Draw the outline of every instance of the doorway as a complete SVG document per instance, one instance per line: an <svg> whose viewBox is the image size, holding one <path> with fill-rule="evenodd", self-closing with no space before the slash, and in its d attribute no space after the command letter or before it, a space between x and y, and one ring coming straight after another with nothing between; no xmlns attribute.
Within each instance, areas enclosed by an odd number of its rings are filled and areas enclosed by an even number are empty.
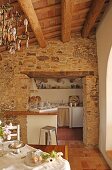
<svg viewBox="0 0 112 170"><path fill-rule="evenodd" d="M70 71L60 72L42 72L40 71L36 72L25 72L24 74L28 75L31 78L40 78L38 77L45 78L70 78L82 77L83 81L82 80L83 88L83 111L84 109L83 116L83 141L85 145L91 145L95 146L98 144L99 134L99 106L99 100L98 83L98 78L99 77L95 76L93 71L76 71L68 72Z"/></svg>
<svg viewBox="0 0 112 170"><path fill-rule="evenodd" d="M83 106L82 87L82 78L78 77L74 78L37 78L33 79L31 89L35 87L36 90L36 88L38 89L38 93L36 94L40 99L39 105L39 109L41 107L43 109L48 109L56 108L56 106L58 110L57 123L58 128L57 132L58 136L58 140L83 140ZM33 97L32 95L36 95L32 93L30 95Z"/></svg>

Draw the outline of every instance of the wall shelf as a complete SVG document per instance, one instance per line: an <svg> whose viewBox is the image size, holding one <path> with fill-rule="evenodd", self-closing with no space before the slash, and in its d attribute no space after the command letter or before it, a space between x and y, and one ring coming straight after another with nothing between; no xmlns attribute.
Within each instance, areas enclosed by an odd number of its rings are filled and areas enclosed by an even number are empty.
<svg viewBox="0 0 112 170"><path fill-rule="evenodd" d="M82 88L39 88L36 90L49 90L47 89L52 90L50 89L56 90L54 89L59 90L60 89L60 90L64 89L65 90L70 89L68 90L72 89L81 90Z"/></svg>

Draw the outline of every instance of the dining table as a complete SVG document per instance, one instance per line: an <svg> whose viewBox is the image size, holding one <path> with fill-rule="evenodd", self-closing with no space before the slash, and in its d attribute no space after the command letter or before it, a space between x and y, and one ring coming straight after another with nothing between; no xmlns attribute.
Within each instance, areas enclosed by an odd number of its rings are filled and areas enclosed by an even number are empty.
<svg viewBox="0 0 112 170"><path fill-rule="evenodd" d="M4 142L3 145L3 154L0 154L0 170L71 170L70 167L70 165L68 159L68 147L65 145L36 145L24 144L24 146L20 148L20 152L16 153L12 152L15 150L9 148L10 142ZM38 153L36 154L45 153L52 153L50 152L54 151L57 153L63 153L63 156L54 158L53 159L52 161L43 161L39 163L35 163L30 160L28 156L29 156L29 153L34 152ZM1 153L1 149L0 151Z"/></svg>

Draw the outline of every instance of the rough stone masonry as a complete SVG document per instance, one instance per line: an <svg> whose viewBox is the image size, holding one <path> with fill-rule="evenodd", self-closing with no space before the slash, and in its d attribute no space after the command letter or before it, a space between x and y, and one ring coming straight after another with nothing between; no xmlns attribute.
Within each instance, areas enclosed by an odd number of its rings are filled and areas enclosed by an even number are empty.
<svg viewBox="0 0 112 170"><path fill-rule="evenodd" d="M3 110L25 111L27 108L28 100L30 92L30 85L31 81L29 77L21 72L31 71L36 72L40 71L47 72L54 72L54 73L62 71L90 72L92 71L95 75L88 75L83 78L83 106L84 110L83 131L83 140L86 145L92 145L94 146L98 144L99 119L98 100L98 68L96 48L96 40L94 36L87 38L83 39L80 35L76 35L70 42L64 43L59 40L50 40L46 48L41 48L36 44L31 45L28 49L17 52L13 55L11 55L7 52L1 53L0 56L0 108ZM22 129L22 138L24 138L24 141L27 141L27 135L25 140L26 131L26 127ZM26 117L24 117L25 120L19 116L20 123L26 122Z"/></svg>

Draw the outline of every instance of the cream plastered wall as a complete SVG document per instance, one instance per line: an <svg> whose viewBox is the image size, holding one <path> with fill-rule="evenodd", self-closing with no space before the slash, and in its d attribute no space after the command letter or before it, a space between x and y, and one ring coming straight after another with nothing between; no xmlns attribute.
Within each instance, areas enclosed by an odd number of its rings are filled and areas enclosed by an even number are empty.
<svg viewBox="0 0 112 170"><path fill-rule="evenodd" d="M45 126L47 125L52 126L57 128L57 115L41 115L43 116L39 115L28 115L27 118L27 140L29 144L36 144L41 143L39 144L45 144L45 140L44 142L45 136L45 131L42 130L41 132L41 136L40 133L40 128ZM51 135L52 140L52 144L54 145L56 144L56 140L55 133L54 131ZM39 136L40 138L40 143L39 141Z"/></svg>
<svg viewBox="0 0 112 170"><path fill-rule="evenodd" d="M108 125L110 124L107 113L106 96L106 86L107 68L108 59L109 57L112 44L112 5L111 3L109 9L104 18L98 29L96 34L97 44L97 48L98 62L99 80L99 100L100 118L100 128L99 135L100 133L99 140L99 147L105 158L109 164L112 169L112 161L109 160L106 154L106 144L107 140L106 139L107 135L109 132L110 130L112 133L112 129L108 129ZM110 119L110 120L112 124L112 115ZM112 134L111 134L110 139L112 135Z"/></svg>
<svg viewBox="0 0 112 170"><path fill-rule="evenodd" d="M110 52L107 66L107 70L106 85L106 108L107 106L106 110L107 114L106 115L106 150L112 150L112 134L111 136L112 130L112 49L111 47L111 52Z"/></svg>

